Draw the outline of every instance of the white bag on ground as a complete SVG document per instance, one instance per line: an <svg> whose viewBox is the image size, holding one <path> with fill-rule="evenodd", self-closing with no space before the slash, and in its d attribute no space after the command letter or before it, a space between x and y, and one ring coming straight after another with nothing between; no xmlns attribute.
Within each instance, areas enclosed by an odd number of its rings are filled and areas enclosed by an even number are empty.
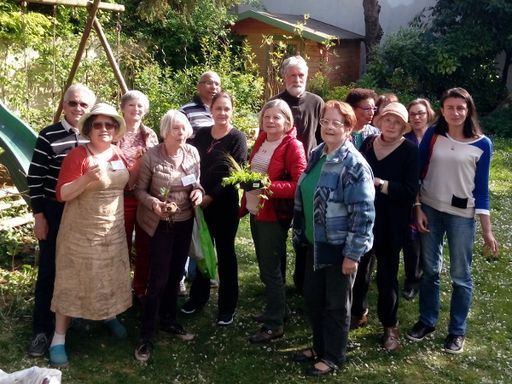
<svg viewBox="0 0 512 384"><path fill-rule="evenodd" d="M61 382L62 372L57 369L35 367L24 369L24 370L14 372L9 374L0 369L0 384L15 384L17 383L22 384L60 384Z"/></svg>

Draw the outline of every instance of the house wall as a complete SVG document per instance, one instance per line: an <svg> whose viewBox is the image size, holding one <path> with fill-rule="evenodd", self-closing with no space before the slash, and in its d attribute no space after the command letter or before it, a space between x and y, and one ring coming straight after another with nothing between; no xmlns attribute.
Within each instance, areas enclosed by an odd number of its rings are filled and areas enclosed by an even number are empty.
<svg viewBox="0 0 512 384"><path fill-rule="evenodd" d="M303 40L299 38L286 40L287 44L297 46L297 53L307 57L309 69L309 77L313 77L317 72L321 71L328 79L330 83L334 85L345 84L355 81L359 78L360 70L360 41L343 40L327 50L323 45L311 40ZM291 34L283 30L253 19L245 19L235 24L232 28L233 32L246 38L255 56L254 62L258 65L260 73L268 82L269 78L269 51L270 47L262 42L262 36L265 35L273 36L275 40L284 35L290 36ZM273 93L281 85L275 84L271 84L268 92ZM275 77L270 73L270 78Z"/></svg>
<svg viewBox="0 0 512 384"><path fill-rule="evenodd" d="M239 13L249 9L256 9L263 10L273 13L296 14L308 14L313 18L338 27L363 35L365 34L364 15L362 0L259 0L261 7L242 5L239 6ZM420 12L426 7L434 5L438 0L379 0L381 6L380 21L385 34L388 34L396 31L402 26L406 25Z"/></svg>

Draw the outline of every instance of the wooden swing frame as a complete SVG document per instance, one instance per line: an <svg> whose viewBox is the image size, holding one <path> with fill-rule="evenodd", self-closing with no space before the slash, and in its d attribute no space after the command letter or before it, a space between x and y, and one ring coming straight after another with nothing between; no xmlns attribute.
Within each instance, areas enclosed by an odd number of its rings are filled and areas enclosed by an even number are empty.
<svg viewBox="0 0 512 384"><path fill-rule="evenodd" d="M105 3L98 0L89 1L87 0L25 0L25 2L49 5L59 5L77 7L84 7L88 8L88 17L70 72L64 90L68 89L72 84L77 71L85 49L87 41L90 35L93 26L104 50L108 60L123 94L128 91L126 83L115 58L112 50L104 33L101 25L96 16L99 9L114 12L124 12L126 8L122 5L113 3ZM63 91L54 118L54 122L59 121L62 112L64 93Z"/></svg>

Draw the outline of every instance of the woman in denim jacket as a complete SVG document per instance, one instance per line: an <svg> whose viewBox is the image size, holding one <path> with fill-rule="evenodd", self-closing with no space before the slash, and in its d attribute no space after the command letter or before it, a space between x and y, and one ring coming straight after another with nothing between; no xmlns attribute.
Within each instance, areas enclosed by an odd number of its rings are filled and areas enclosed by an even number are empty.
<svg viewBox="0 0 512 384"><path fill-rule="evenodd" d="M307 167L300 179L295 199L294 234L294 242L306 244L308 248L304 293L307 314L313 331L313 347L294 354L293 360L297 362L313 361L306 373L315 376L321 376L331 373L346 360L346 350L350 321L352 294L352 287L360 258L371 249L373 240L372 229L375 217L374 204L375 191L372 171L363 157L348 139L356 122L356 118L350 105L339 101L329 101L324 106L320 123L323 143L313 150Z"/></svg>

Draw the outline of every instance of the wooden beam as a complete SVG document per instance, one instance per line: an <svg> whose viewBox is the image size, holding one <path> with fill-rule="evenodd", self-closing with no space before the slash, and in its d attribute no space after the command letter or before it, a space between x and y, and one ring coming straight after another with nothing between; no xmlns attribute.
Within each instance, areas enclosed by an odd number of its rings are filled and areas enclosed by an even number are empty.
<svg viewBox="0 0 512 384"><path fill-rule="evenodd" d="M24 0L29 3L33 3L49 5L61 5L75 7L90 7L93 5L93 1L84 0ZM121 12L125 12L125 6L120 4L112 3L100 2L98 8L98 9L110 11Z"/></svg>
<svg viewBox="0 0 512 384"><path fill-rule="evenodd" d="M100 2L100 0L94 0L93 5L89 9L89 16L85 26L83 34L73 63L65 86L63 90L57 111L54 117L54 122L59 122L62 111L63 102L65 91L71 86L84 52L86 44L92 28Z"/></svg>
<svg viewBox="0 0 512 384"><path fill-rule="evenodd" d="M93 23L95 30L106 53L109 62L114 72L114 74L122 90L122 94L125 94L128 90L126 83L121 72L111 49L107 39L103 31L100 23L97 18L94 18L94 23Z"/></svg>

